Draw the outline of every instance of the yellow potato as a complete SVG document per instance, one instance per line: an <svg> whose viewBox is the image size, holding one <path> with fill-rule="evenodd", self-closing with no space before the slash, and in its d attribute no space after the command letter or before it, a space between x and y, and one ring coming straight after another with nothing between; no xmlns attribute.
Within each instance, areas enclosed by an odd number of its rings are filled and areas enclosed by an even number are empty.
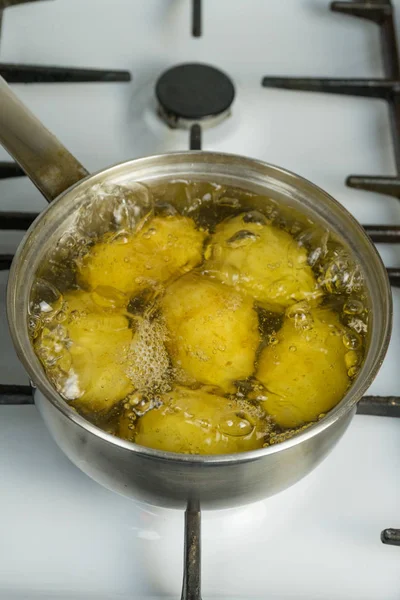
<svg viewBox="0 0 400 600"><path fill-rule="evenodd" d="M253 307L252 299L237 292L228 286L194 273L188 273L169 286L161 304L164 317L169 333L166 344L174 366L184 371L190 377L199 382L217 386L226 391L233 391L233 381L247 378L253 373L255 354L260 340L257 315Z"/></svg>
<svg viewBox="0 0 400 600"><path fill-rule="evenodd" d="M135 435L135 442L141 445L170 452L200 454L224 454L251 450L262 447L265 434L269 426L262 413L250 405L221 397L203 390L195 390L179 387L172 392L161 397L162 406L151 410L137 420ZM120 431L131 433L126 423L122 423Z"/></svg>
<svg viewBox="0 0 400 600"><path fill-rule="evenodd" d="M113 241L110 235L104 240L94 245L89 252L78 264L78 276L81 284L92 289L110 286L126 294L133 294L149 286L165 281L175 274L186 272L201 262L203 244L205 233L196 229L194 222L190 218L179 216L168 216L154 218L130 237L117 236Z"/></svg>
<svg viewBox="0 0 400 600"><path fill-rule="evenodd" d="M94 302L90 293L79 291L65 294L65 319L59 324L55 321L44 327L35 344L38 354L59 392L68 400L74 400L74 406L93 412L107 410L132 391L133 386L126 374L128 353L132 337L132 331L128 326L128 320L123 313L103 309Z"/></svg>
<svg viewBox="0 0 400 600"><path fill-rule="evenodd" d="M246 213L225 221L218 225L206 252L207 261L205 267L206 271L224 283L234 286L238 290L248 293L265 308L282 311L295 302L320 296L311 268L307 263L307 254L305 249L299 246L289 233L270 224L252 221Z"/></svg>
<svg viewBox="0 0 400 600"><path fill-rule="evenodd" d="M266 347L261 353L256 376L266 389L263 407L274 419L282 427L296 427L317 419L321 413L325 413L335 406L344 395L350 383L346 363L347 350L343 341L346 329L329 309L315 309L308 312L296 311L296 307L291 307L287 312L282 328L276 333L277 343Z"/></svg>

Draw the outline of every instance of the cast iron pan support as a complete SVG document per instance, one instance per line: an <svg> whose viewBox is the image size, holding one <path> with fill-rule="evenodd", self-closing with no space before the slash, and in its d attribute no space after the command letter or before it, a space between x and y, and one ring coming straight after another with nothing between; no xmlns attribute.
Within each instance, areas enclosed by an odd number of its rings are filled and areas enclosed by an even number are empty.
<svg viewBox="0 0 400 600"><path fill-rule="evenodd" d="M198 501L189 500L185 514L185 525L184 558L183 584L182 589L181 600L201 600L201 518L200 505Z"/></svg>

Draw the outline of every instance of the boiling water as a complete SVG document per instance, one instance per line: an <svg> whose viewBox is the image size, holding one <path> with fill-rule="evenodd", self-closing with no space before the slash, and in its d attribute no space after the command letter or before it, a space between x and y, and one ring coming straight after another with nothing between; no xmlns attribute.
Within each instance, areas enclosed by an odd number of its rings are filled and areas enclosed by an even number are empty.
<svg viewBox="0 0 400 600"><path fill-rule="evenodd" d="M31 341L48 377L62 397L84 417L110 433L144 445L181 452L204 453L235 452L277 443L297 433L330 409L341 399L362 365L368 329L368 307L361 270L335 236L306 217L270 199L243 191L211 183L178 181L151 188L136 184L129 187L96 186L75 216L72 224L55 243L35 276L28 318Z"/></svg>

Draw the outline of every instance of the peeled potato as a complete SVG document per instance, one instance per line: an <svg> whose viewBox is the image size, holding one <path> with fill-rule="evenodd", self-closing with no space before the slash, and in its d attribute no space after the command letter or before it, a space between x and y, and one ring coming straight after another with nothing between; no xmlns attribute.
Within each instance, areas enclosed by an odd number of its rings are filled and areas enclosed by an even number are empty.
<svg viewBox="0 0 400 600"><path fill-rule="evenodd" d="M98 289L106 286L110 286L124 293L133 294L156 283L165 281L175 274L186 272L202 261L202 250L205 233L196 229L194 222L190 218L179 216L168 216L163 218L155 217L130 237L116 237L113 241L110 235L106 240L96 243L78 265L78 274L80 282L91 289Z"/></svg>
<svg viewBox="0 0 400 600"><path fill-rule="evenodd" d="M188 273L169 286L161 304L162 310L169 334L166 344L174 366L179 368L196 381L217 386L226 391L231 391L235 380L245 379L253 373L255 354L260 340L257 315L253 307L252 299L235 291L230 287L193 273Z"/></svg>
<svg viewBox="0 0 400 600"><path fill-rule="evenodd" d="M128 326L128 320L122 312L111 311L103 309L93 301L92 294L76 290L65 295L65 318L59 325L52 323L42 331L36 342L36 349L45 366L49 366L49 374L60 392L66 399L75 401L74 406L93 412L107 410L132 391L133 386L126 374L128 353L132 337L132 331Z"/></svg>
<svg viewBox="0 0 400 600"><path fill-rule="evenodd" d="M263 306L271 310L282 310L297 301L319 295L313 273L307 262L307 254L305 249L299 246L289 233L264 221L252 220L252 213L246 213L225 221L218 225L206 252L207 263L205 267L208 272L224 283L234 286L238 290L248 293Z"/></svg>
<svg viewBox="0 0 400 600"><path fill-rule="evenodd" d="M293 306L286 316L282 328L276 333L277 343L266 347L261 353L256 376L266 389L266 398L263 404L264 409L271 415L278 424L284 427L296 427L317 419L320 414L328 411L336 405L344 395L350 383L346 363L347 350L342 339L347 330L340 323L336 315L327 309L315 309L308 312L297 311Z"/></svg>
<svg viewBox="0 0 400 600"><path fill-rule="evenodd" d="M135 432L135 442L141 445L170 452L200 454L224 454L251 450L262 447L268 422L262 418L262 413L251 406L246 410L245 403L241 403L221 397L203 390L195 390L179 387L172 392L161 397L162 404L161 408L154 408L138 419ZM133 433L122 419L120 433L128 432L128 436Z"/></svg>

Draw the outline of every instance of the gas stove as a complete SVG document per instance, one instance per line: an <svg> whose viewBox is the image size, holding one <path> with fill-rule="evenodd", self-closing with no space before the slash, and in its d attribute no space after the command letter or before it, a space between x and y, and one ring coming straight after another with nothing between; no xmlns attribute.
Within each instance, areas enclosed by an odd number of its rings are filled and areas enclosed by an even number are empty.
<svg viewBox="0 0 400 600"><path fill-rule="evenodd" d="M400 592L400 548L380 542L397 542L400 525L400 400L400 376L397 357L400 352L400 235L399 176L398 62L394 61L389 1L334 2L334 13L326 0L217 0L48 0L31 2L0 0L3 10L0 46L0 73L14 85L19 96L91 172L130 158L193 147L241 154L278 164L307 178L334 195L368 230L389 269L394 295L394 329L387 358L345 436L331 454L313 473L290 489L268 500L236 509L204 513L202 539L202 597L331 600L396 600ZM61 600L180 597L183 542L183 513L141 505L104 489L75 468L54 444L31 401L27 377L13 351L6 321L4 299L8 264L24 231L46 201L0 148L0 522L0 598ZM382 59L380 33L386 44L385 64ZM400 20L400 0L392 1Z"/></svg>

